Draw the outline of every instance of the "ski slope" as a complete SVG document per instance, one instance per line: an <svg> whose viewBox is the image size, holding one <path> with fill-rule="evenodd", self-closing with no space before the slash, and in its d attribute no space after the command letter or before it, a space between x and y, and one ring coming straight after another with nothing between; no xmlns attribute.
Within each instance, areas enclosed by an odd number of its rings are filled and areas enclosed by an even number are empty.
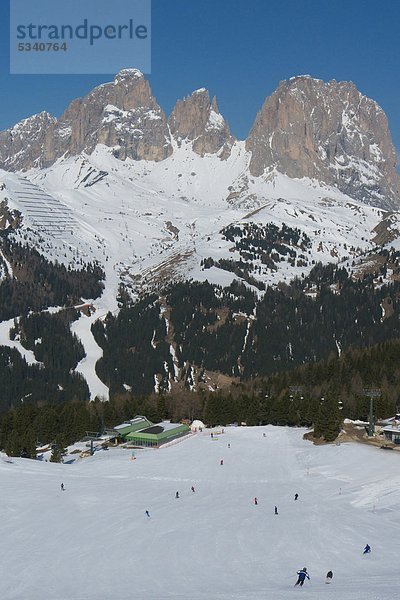
<svg viewBox="0 0 400 600"><path fill-rule="evenodd" d="M142 600L285 600L300 596L315 600L389 600L397 596L397 571L400 546L398 519L400 500L399 454L357 444L314 446L301 438L305 430L267 426L262 428L229 428L215 440L206 431L163 449L136 451L137 460L130 460L131 451L122 449L96 452L93 457L62 465L23 459L0 458L0 495L2 559L0 563L0 597L4 600L104 600L132 597ZM296 571L306 565L312 580L295 589ZM333 584L324 584L326 571L334 570ZM372 547L371 555L361 556L366 542ZM255 495L258 499L258 507L252 502ZM273 515L276 504L280 514ZM62 481L67 490L59 490Z"/></svg>

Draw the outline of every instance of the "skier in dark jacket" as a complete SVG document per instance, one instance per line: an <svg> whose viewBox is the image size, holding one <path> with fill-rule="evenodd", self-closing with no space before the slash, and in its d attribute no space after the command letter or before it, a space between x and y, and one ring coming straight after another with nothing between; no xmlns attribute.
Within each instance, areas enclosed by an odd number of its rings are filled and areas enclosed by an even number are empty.
<svg viewBox="0 0 400 600"><path fill-rule="evenodd" d="M363 554L366 554L371 552L371 548L367 543L363 551Z"/></svg>
<svg viewBox="0 0 400 600"><path fill-rule="evenodd" d="M326 579L325 583L328 584L332 582L333 576L333 572L330 570L329 570L326 575Z"/></svg>
<svg viewBox="0 0 400 600"><path fill-rule="evenodd" d="M295 502L298 498L298 493L296 493L294 497Z"/></svg>
<svg viewBox="0 0 400 600"><path fill-rule="evenodd" d="M305 566L304 568L297 572L298 578L298 579L295 584L296 587L298 585L303 586L304 582L306 578L309 580L310 580L310 578L307 572L307 570Z"/></svg>

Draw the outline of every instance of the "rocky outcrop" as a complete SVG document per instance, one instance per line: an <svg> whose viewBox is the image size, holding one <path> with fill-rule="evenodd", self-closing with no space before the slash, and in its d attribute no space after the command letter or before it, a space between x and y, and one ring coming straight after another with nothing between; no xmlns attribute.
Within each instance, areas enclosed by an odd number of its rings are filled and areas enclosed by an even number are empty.
<svg viewBox="0 0 400 600"><path fill-rule="evenodd" d="M33 167L44 167L49 166L62 156L72 156L84 152L91 153L98 144L104 144L112 148L115 156L123 160L128 157L137 160L161 161L172 153L172 147L165 115L152 95L149 85L140 71L133 69L120 71L113 82L98 86L84 98L73 101L58 121L46 113L35 116L0 134L0 167L10 170L24 170Z"/></svg>
<svg viewBox="0 0 400 600"><path fill-rule="evenodd" d="M0 200L0 236L2 232L6 232L17 229L21 227L23 219L21 214L19 210L9 208L8 204L7 199Z"/></svg>
<svg viewBox="0 0 400 600"><path fill-rule="evenodd" d="M43 164L43 153L46 142L46 138L49 131L56 124L56 119L46 112L42 112L20 122L10 129L0 132L0 164L1 168L11 171L18 170L26 170L33 167L41 167Z"/></svg>
<svg viewBox="0 0 400 600"><path fill-rule="evenodd" d="M193 151L202 156L206 154L214 154L219 153L220 158L225 159L229 156L234 139L231 134L228 125L220 113L215 96L211 102L207 89L201 88L182 100L179 100L175 106L168 120L171 133L180 145L183 139L192 142Z"/></svg>
<svg viewBox="0 0 400 600"><path fill-rule="evenodd" d="M265 102L246 141L246 148L252 152L250 171L255 177L269 172L274 168L292 178L308 177L335 186L343 192L366 203L388 208L398 207L400 203L400 180L395 168L396 157L384 112L374 101L362 95L351 82L338 82L334 80L327 83L307 76L300 76L281 82L278 88Z"/></svg>

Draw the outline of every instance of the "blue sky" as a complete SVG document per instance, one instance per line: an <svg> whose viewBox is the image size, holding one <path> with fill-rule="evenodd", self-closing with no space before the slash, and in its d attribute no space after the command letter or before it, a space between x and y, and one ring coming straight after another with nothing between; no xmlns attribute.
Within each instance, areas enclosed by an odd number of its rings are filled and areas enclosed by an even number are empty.
<svg viewBox="0 0 400 600"><path fill-rule="evenodd" d="M400 2L394 0L203 0L152 0L152 72L149 78L154 95L168 115L176 100L201 87L207 87L217 98L221 112L228 121L234 134L242 140L246 136L265 97L273 92L280 80L299 74L308 74L324 80L352 80L362 93L376 100L386 112L395 145L400 149L400 118L399 38ZM111 75L47 76L9 75L8 0L0 0L0 70L1 96L0 129L4 129L22 118L45 109L58 117L73 98L84 95L94 86L111 79Z"/></svg>

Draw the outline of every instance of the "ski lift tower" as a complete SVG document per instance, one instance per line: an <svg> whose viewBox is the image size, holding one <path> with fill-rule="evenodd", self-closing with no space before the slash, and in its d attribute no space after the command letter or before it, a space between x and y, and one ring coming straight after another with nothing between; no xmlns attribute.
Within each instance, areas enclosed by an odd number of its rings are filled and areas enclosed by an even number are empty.
<svg viewBox="0 0 400 600"><path fill-rule="evenodd" d="M373 402L374 398L377 398L381 396L381 390L376 388L365 388L363 391L365 396L369 397L370 401L369 421L368 432L368 437L372 437L374 434L374 429L373 406Z"/></svg>

